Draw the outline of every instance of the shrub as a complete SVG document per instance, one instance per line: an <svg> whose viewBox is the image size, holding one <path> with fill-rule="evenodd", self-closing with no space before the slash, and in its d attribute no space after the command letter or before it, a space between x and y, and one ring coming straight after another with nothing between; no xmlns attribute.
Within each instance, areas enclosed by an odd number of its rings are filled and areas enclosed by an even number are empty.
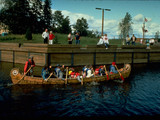
<svg viewBox="0 0 160 120"><path fill-rule="evenodd" d="M28 28L26 32L26 34L25 38L28 40L32 40L32 33L30 28Z"/></svg>

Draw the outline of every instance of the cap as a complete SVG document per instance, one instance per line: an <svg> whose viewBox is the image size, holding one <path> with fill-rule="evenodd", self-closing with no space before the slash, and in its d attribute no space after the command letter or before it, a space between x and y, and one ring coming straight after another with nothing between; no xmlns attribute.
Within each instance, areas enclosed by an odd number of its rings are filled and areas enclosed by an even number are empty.
<svg viewBox="0 0 160 120"><path fill-rule="evenodd" d="M116 62L112 62L112 65L116 65Z"/></svg>
<svg viewBox="0 0 160 120"><path fill-rule="evenodd" d="M58 67L60 67L60 64L55 65Z"/></svg>
<svg viewBox="0 0 160 120"><path fill-rule="evenodd" d="M33 59L33 56L29 56L30 59Z"/></svg>

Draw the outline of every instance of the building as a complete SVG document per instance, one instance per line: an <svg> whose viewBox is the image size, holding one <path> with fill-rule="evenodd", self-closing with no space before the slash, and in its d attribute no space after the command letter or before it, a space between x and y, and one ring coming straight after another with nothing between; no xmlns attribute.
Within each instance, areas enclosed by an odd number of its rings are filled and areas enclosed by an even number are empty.
<svg viewBox="0 0 160 120"><path fill-rule="evenodd" d="M4 33L2 32L7 32L8 33L9 32L8 27L8 26L1 22L0 23L0 34Z"/></svg>

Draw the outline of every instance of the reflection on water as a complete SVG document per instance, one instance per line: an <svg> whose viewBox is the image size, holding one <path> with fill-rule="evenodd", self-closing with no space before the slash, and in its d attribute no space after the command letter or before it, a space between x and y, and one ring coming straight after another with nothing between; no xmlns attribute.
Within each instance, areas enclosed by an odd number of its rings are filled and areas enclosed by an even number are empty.
<svg viewBox="0 0 160 120"><path fill-rule="evenodd" d="M160 88L159 86L160 82L159 65L141 65L133 66L132 73L128 79L123 83L119 83L111 81L98 83L94 82L85 84L83 86L79 84L80 85L25 85L3 86L6 84L11 82L9 75L9 71L13 66L8 63L4 65L1 62L0 67L0 84L1 82L0 91L0 106L4 110L0 112L0 116L18 116L27 118L34 117L65 116L112 116L123 115L127 116L136 115L156 115L160 113ZM23 65L16 65L22 70L23 70Z"/></svg>

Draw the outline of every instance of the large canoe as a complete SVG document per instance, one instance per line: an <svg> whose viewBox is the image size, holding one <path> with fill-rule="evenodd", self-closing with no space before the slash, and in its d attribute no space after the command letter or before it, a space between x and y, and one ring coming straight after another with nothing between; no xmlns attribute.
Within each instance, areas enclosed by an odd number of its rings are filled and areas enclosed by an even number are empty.
<svg viewBox="0 0 160 120"><path fill-rule="evenodd" d="M20 73L18 68L13 68L10 72L11 79L14 85L15 84L65 84L65 81L61 79L55 78L51 78L47 81L45 81L41 78L43 77L36 77L26 76L22 79L21 79L23 76L24 75ZM92 82L94 81L95 82L107 81L107 77L106 75L104 76L99 76L87 78L83 78L83 83ZM120 71L120 72L124 79L128 78L130 74L131 70L131 65L129 64L125 64L123 68L122 69L124 70ZM121 77L119 73L114 74L108 73L109 79L110 80L121 80ZM67 80L68 85L69 84L77 84L82 83L77 80L78 79L69 78Z"/></svg>

